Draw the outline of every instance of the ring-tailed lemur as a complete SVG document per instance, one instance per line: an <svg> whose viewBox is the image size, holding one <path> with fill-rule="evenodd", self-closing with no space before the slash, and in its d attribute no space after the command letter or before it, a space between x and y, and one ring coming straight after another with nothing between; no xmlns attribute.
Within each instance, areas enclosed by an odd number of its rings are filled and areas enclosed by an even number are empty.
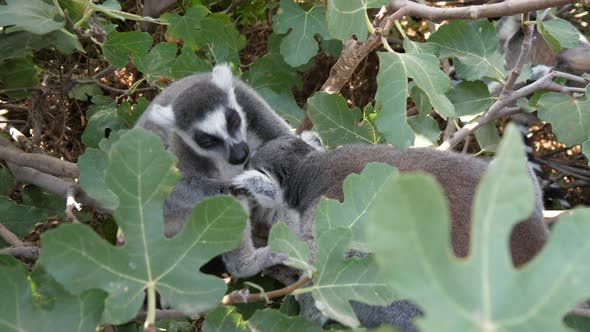
<svg viewBox="0 0 590 332"><path fill-rule="evenodd" d="M398 150L386 145L346 145L330 151L318 151L314 140L291 137L282 137L266 143L259 148L249 164L249 170L235 178L234 183L236 187L246 191L260 204L269 209L277 210L276 216L287 224L301 239L306 241L312 250L312 260L316 249L311 230L315 219L315 211L321 196L339 200L343 199L342 184L345 178L352 173L360 173L368 162L381 162L394 166L403 172L420 170L434 175L440 184L448 200L451 217L452 246L456 256L465 257L469 250L471 205L477 186L487 167L487 162L469 155L424 148ZM511 233L511 252L514 265L519 266L531 259L547 241L548 231L542 217L542 193L531 169L530 176L535 180L536 206L529 219L516 225ZM370 306L352 302L360 321L367 326L380 322L397 325L404 331L414 331L411 321L420 312L406 302L397 302L385 307ZM307 315L315 315L309 318L322 320L316 313L308 308Z"/></svg>
<svg viewBox="0 0 590 332"><path fill-rule="evenodd" d="M164 206L165 234L170 237L179 231L194 207L198 202L210 196L229 193L231 179L244 170L244 166L249 159L251 151L255 151L260 144L280 136L294 135L289 125L272 110L269 105L248 86L233 76L228 65L216 65L211 73L196 74L174 82L160 93L152 102L136 124L159 135L166 148L178 158L178 167L182 176L167 198ZM285 259L285 255L270 253L267 248L253 248L250 223L247 223L244 239L241 248L223 256L228 271L237 276L251 275L250 269L258 270L281 262ZM257 262L260 266L244 266L233 261L249 260Z"/></svg>

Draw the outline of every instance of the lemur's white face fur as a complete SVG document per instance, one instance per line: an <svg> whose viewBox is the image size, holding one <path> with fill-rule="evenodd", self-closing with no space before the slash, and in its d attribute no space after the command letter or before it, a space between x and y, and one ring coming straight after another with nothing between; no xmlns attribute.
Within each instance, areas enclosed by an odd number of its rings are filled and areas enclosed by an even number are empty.
<svg viewBox="0 0 590 332"><path fill-rule="evenodd" d="M250 151L248 146L246 130L247 125L246 118L242 109L236 99L231 69L226 65L218 65L213 69L210 81L205 80L194 89L184 92L169 106L154 105L150 115L152 120L162 126L170 129L182 139L184 143L196 153L210 158L221 164L241 165L248 160Z"/></svg>

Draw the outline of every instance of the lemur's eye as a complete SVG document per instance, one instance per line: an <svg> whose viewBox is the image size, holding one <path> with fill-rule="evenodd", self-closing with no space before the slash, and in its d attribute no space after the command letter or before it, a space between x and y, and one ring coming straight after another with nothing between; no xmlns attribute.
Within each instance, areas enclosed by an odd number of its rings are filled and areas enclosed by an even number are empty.
<svg viewBox="0 0 590 332"><path fill-rule="evenodd" d="M237 111L233 110L234 109L229 109L226 113L226 119L228 127L231 131L235 130L239 127L241 123L241 119Z"/></svg>
<svg viewBox="0 0 590 332"><path fill-rule="evenodd" d="M194 139L200 147L207 149L216 147L223 143L220 139L214 136L208 134L202 133L197 133L194 135Z"/></svg>

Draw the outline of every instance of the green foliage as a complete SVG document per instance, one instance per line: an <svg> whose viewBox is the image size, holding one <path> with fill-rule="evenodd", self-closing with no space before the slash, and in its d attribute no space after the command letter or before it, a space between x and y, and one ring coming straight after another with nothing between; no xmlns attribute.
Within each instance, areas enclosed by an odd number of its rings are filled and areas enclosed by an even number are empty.
<svg viewBox="0 0 590 332"><path fill-rule="evenodd" d="M590 100L580 100L568 95L552 92L542 95L538 102L540 108L538 114L539 118L552 124L552 130L562 142L569 146L583 143L589 138L590 120Z"/></svg>
<svg viewBox="0 0 590 332"><path fill-rule="evenodd" d="M270 332L295 331L303 331L316 332L323 331L320 327L301 318L287 316L276 310L259 310L246 322L237 311L235 307L226 306L228 307L221 307L208 314L203 325L203 332L219 331L236 332L245 332L266 331Z"/></svg>
<svg viewBox="0 0 590 332"><path fill-rule="evenodd" d="M310 257L309 248L306 243L297 238L297 236L284 222L280 222L272 226L269 236L269 240L268 243L272 250L287 254L290 258L283 264L306 271L311 275L315 270L308 262Z"/></svg>
<svg viewBox="0 0 590 332"><path fill-rule="evenodd" d="M434 56L420 53L416 54L379 53L380 65L377 81L378 87L375 98L376 105L375 109L378 113L376 124L378 129L384 136L387 142L401 148L411 146L414 142L414 133L408 124L406 116L406 97L408 93L408 77L413 78L416 86L423 93L415 95L421 98L428 98L428 104L424 104L425 108L433 107L442 117L455 116L454 106L444 94L449 88L449 78L438 68L438 62ZM420 101L421 105L425 103L424 99ZM419 128L418 123L414 123L416 128Z"/></svg>
<svg viewBox="0 0 590 332"><path fill-rule="evenodd" d="M478 20L476 21L453 21L452 23L441 26L436 32L432 34L428 40L429 44L433 45L437 48L439 57L444 58L453 58L456 71L458 76L463 79L471 81L486 77L494 79L502 79L504 75L504 60L497 50L497 43L496 32L493 25L487 20ZM461 35L461 39L456 37Z"/></svg>
<svg viewBox="0 0 590 332"><path fill-rule="evenodd" d="M153 38L148 34L144 32L116 32L116 31L109 34L102 46L104 58L111 64L116 67L124 67L128 62L130 54L134 56L145 56L153 43Z"/></svg>
<svg viewBox="0 0 590 332"><path fill-rule="evenodd" d="M32 57L28 56L23 58L9 59L0 64L0 80L4 82L4 87L10 89L31 88L36 86L39 82L37 69L33 61ZM15 92L6 93L10 97L20 99L25 98L30 94L25 91L21 92L17 91Z"/></svg>
<svg viewBox="0 0 590 332"><path fill-rule="evenodd" d="M64 21L59 22L54 20L58 10L53 6L46 3L40 0L6 0L6 4L0 7L0 26L10 26L39 35L44 34L61 29L64 25Z"/></svg>
<svg viewBox="0 0 590 332"><path fill-rule="evenodd" d="M481 81L476 81L472 82L464 81L448 91L447 95L450 101L454 104L456 116L477 115L483 113L495 102L495 98L491 96L485 83Z"/></svg>
<svg viewBox="0 0 590 332"><path fill-rule="evenodd" d="M334 147L338 145L356 143L373 144L377 143L377 135L372 125L369 121L363 119L363 115L359 108L355 108L351 111L348 107L345 99L337 95L332 95L322 92L318 92L308 100L308 112L311 119L315 126L315 130L319 134L326 145Z"/></svg>
<svg viewBox="0 0 590 332"><path fill-rule="evenodd" d="M378 8L387 4L389 0L329 0L326 17L329 30L332 36L340 40L345 40L355 35L357 39L364 42L367 38L368 30L367 26L371 24L367 13L367 9L372 8Z"/></svg>
<svg viewBox="0 0 590 332"><path fill-rule="evenodd" d="M0 211L2 211L2 225L3 225L20 238L28 234L33 226L37 223L45 222L47 220L47 216L43 210L36 207L23 204L18 204L6 197L0 196ZM9 245L6 242L0 238L0 247L5 247Z"/></svg>
<svg viewBox="0 0 590 332"><path fill-rule="evenodd" d="M67 293L56 283L38 269L27 279L26 267L20 262L10 256L0 256L0 277L3 282L0 285L0 295L3 299L0 303L0 326L3 331L11 332L56 331L95 331L100 321L103 308L104 293L94 290L88 291L76 296ZM43 306L39 300L54 302L49 306Z"/></svg>
<svg viewBox="0 0 590 332"><path fill-rule="evenodd" d="M206 61L201 59L188 47L184 47L181 54L176 59L174 63L170 69L170 74L175 80L200 72L210 71L212 67L211 64Z"/></svg>
<svg viewBox="0 0 590 332"><path fill-rule="evenodd" d="M144 76L151 85L158 86L159 81L167 81L170 77L171 69L175 61L177 49L176 43L164 42L158 44L152 48L148 54L144 56L133 56L133 62L137 68Z"/></svg>
<svg viewBox="0 0 590 332"><path fill-rule="evenodd" d="M514 270L507 245L512 226L529 214L533 206L533 190L526 169L524 149L517 128L510 126L500 147L497 159L490 166L479 187L474 204L471 253L468 258L459 260L450 251L449 223L447 209L441 190L432 177L418 174L410 174L389 178L370 213L371 223L367 223L367 235L371 240L369 244L384 274L388 276L391 284L401 295L420 306L425 312L425 316L417 321L422 331L484 331L491 327L498 331L529 331L540 330L565 331L560 318L577 302L588 295L580 275L579 258L573 253L579 250L588 224L582 221L588 218L588 211L580 211L559 223L547 247L524 269ZM464 313L478 312L477 320ZM396 252L403 252L403 256L391 255ZM395 211L396 218L392 218L391 211ZM566 243L566 247L558 248Z"/></svg>
<svg viewBox="0 0 590 332"><path fill-rule="evenodd" d="M315 7L308 11L304 11L297 4L290 0L281 0L279 9L276 16L273 19L273 28L276 33L283 34L289 33L281 42L280 50L285 60L290 66L295 67L306 64L318 52L319 47L313 36L318 35L323 39L330 39L323 7L319 6Z"/></svg>
<svg viewBox="0 0 590 332"><path fill-rule="evenodd" d="M133 318L141 307L146 289L148 296L148 311L155 309L155 290L173 307L189 316L216 307L226 288L221 279L198 272L198 268L211 258L238 245L246 214L238 203L227 197L219 197L206 200L197 206L182 231L172 239L165 239L163 232L162 206L165 196L177 178L173 166L174 158L164 150L158 136L136 128L122 135L112 146L109 153L109 165L105 178L106 184L119 200L114 216L125 237L125 245L119 248L113 247L85 225L66 225L42 235L43 249L40 262L64 287L75 293L97 288L109 293L105 303L104 321L115 323L123 323ZM63 266L64 259L71 263Z"/></svg>
<svg viewBox="0 0 590 332"><path fill-rule="evenodd" d="M184 46L195 51L200 46L197 38L198 32L202 19L208 15L209 11L206 7L200 6L195 6L187 9L184 17L174 13L166 13L162 15L162 19L169 24L167 31L168 36L182 40Z"/></svg>
<svg viewBox="0 0 590 332"><path fill-rule="evenodd" d="M568 22L562 19L551 19L553 20L537 22L537 26L543 38L551 48L553 51L558 52L564 48L575 48L579 42L579 37L574 27Z"/></svg>

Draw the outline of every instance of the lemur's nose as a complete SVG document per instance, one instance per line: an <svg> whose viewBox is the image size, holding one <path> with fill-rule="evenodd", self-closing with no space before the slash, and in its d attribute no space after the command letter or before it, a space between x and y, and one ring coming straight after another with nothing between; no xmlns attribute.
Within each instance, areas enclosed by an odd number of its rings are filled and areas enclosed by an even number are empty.
<svg viewBox="0 0 590 332"><path fill-rule="evenodd" d="M234 165L238 165L243 163L248 159L249 155L249 148L247 144L243 142L233 145L230 146L229 161L230 164Z"/></svg>

